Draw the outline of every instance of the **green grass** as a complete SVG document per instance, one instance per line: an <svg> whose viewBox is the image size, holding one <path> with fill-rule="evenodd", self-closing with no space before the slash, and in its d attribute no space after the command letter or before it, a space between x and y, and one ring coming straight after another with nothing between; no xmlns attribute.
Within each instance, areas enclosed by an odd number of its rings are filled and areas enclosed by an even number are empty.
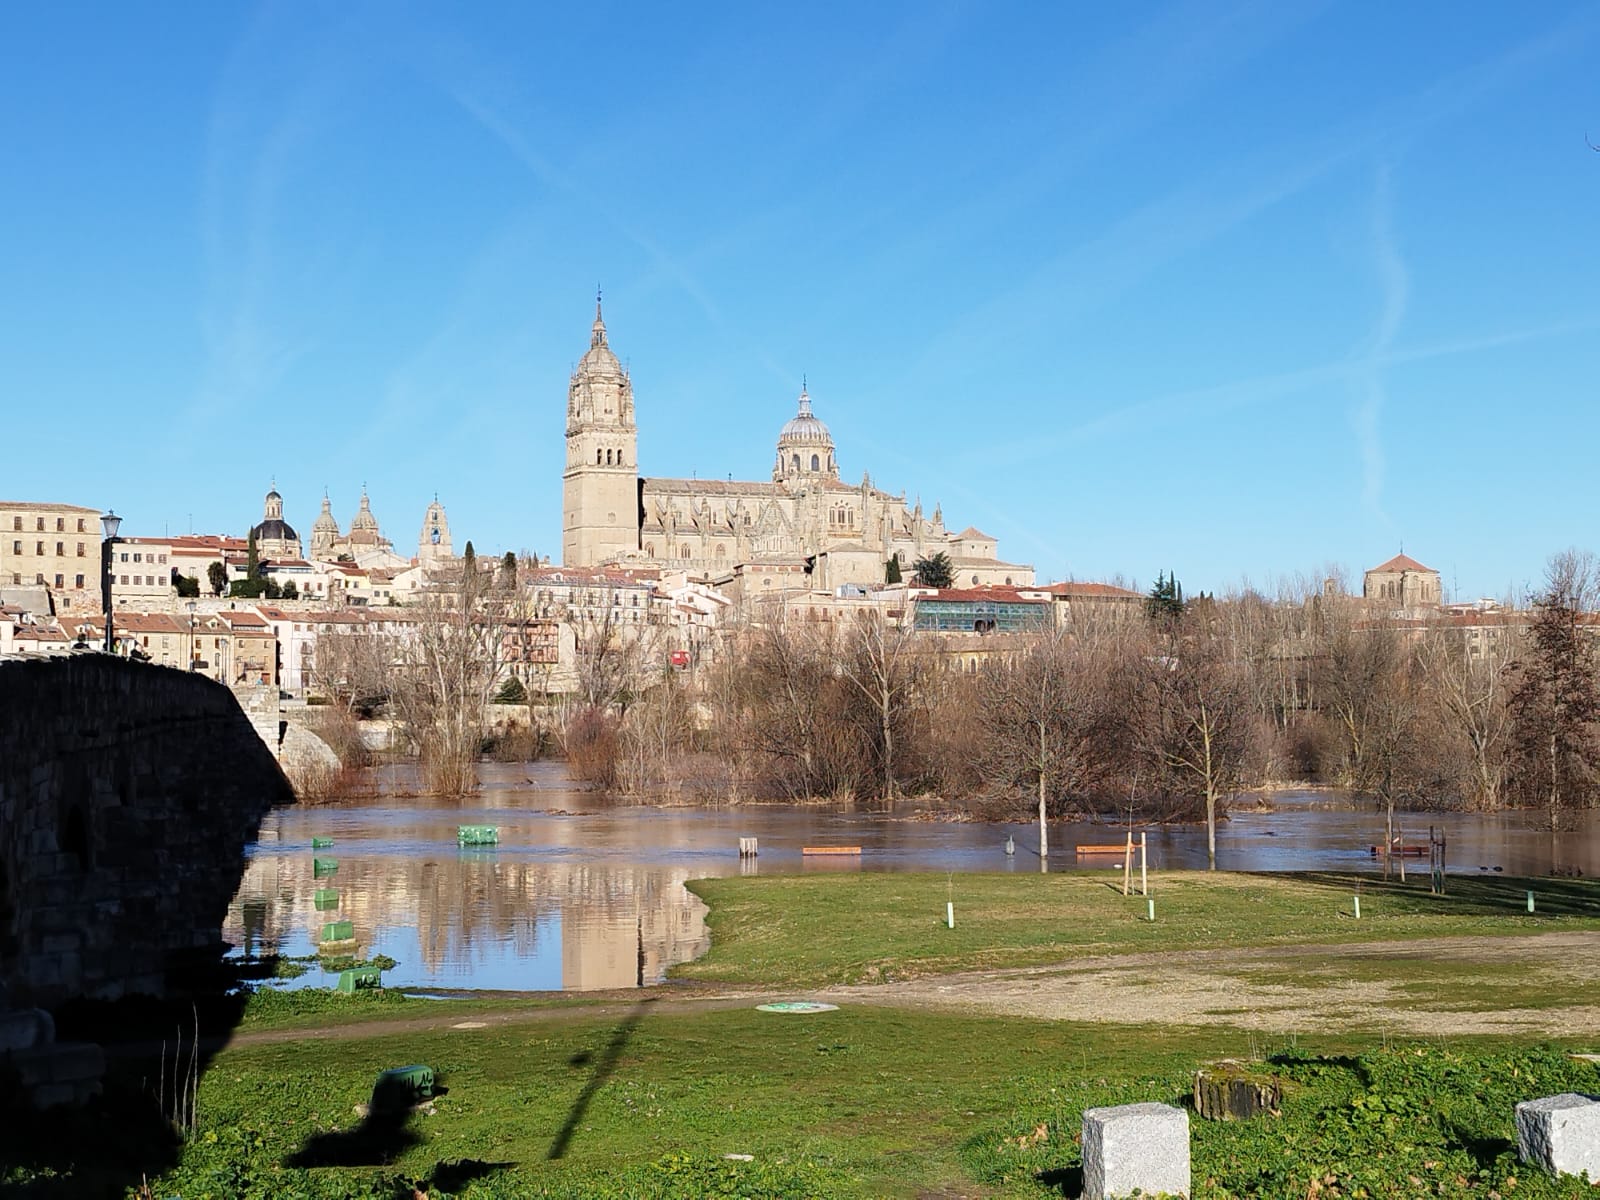
<svg viewBox="0 0 1600 1200"><path fill-rule="evenodd" d="M40 1199L122 1194L150 1169L154 1197L299 1200L430 1197L921 1196L1047 1197L1075 1194L1080 1113L1089 1105L1182 1098L1197 1066L1218 1057L1263 1058L1288 1083L1282 1117L1239 1125L1194 1124L1195 1199L1444 1196L1544 1200L1588 1194L1521 1169L1509 1144L1514 1102L1562 1090L1600 1091L1595 1066L1512 1039L1457 1038L1393 1047L1379 1032L1383 1011L1328 1034L1270 1041L1241 1030L1047 1022L862 1005L813 1016L777 1016L742 1007L700 1011L656 1002L669 988L602 1012L583 998L482 997L439 1003L391 993L263 992L246 1009L243 1032L368 1025L339 1038L234 1043L208 1064L199 1087L198 1127L172 1158L137 1097L152 1090L145 1064L124 1063L106 1101L82 1114L0 1120L0 1193ZM1536 881L1541 911L1526 915L1521 880L1454 880L1447 898L1363 879L1363 920L1347 916L1355 879L1335 876L1162 875L1154 878L1158 921L1139 921L1144 903L1112 891L1105 875L965 876L956 879L957 929L944 928L945 877L877 875L715 880L693 885L712 904L713 955L682 974L749 985L791 986L1179 948L1307 945L1307 950L1228 968L1245 979L1315 988L1321 980L1370 978L1395 984L1393 1005L1430 1007L1465 994L1472 1004L1537 1005L1549 984L1521 967L1412 960L1385 949L1332 962L1313 948L1321 942L1600 928L1600 890L1583 881ZM447 1090L430 1108L385 1126L357 1115L381 1069L419 1062L434 1066ZM443 1027L487 1012L499 1015L481 1030ZM382 1027L438 1015L436 1029ZM1155 961L1135 969L1157 985L1163 972ZM1588 999L1564 984L1563 1002Z"/></svg>
<svg viewBox="0 0 1600 1200"><path fill-rule="evenodd" d="M881 981L975 969L1040 965L1088 956L1220 947L1252 947L1478 934L1499 935L1600 928L1600 885L1592 881L1451 878L1446 896L1430 896L1424 875L1402 885L1367 876L1320 874L1157 873L1150 878L1157 920L1147 922L1144 898L1123 896L1109 871L1092 873L963 875L881 874L720 878L694 881L688 886L710 905L711 953L674 969L674 978L794 987ZM1527 915L1524 898L1529 887L1538 893L1538 912ZM956 928L945 927L945 904L955 902ZM1354 919L1352 899L1360 886L1363 917Z"/></svg>
<svg viewBox="0 0 1600 1200"><path fill-rule="evenodd" d="M335 1044L253 1046L227 1050L206 1071L199 1095L199 1126L177 1163L154 1180L155 1196L267 1199L410 1196L410 1187L493 1200L509 1197L783 1196L910 1197L928 1193L1040 1198L1072 1193L1079 1159L1075 1136L1085 1106L1148 1100L1181 1103L1197 1066L1219 1057L1259 1058L1288 1081L1282 1117L1245 1124L1193 1123L1195 1200L1232 1196L1513 1196L1539 1200L1588 1194L1521 1169L1510 1145L1514 1102L1558 1091L1600 1089L1596 1068L1560 1052L1483 1039L1395 1046L1353 1035L1266 1043L1234 1030L1143 1029L848 1008L807 1018L762 1014L750 1009L660 1016L646 1001L618 1022L545 1017L490 1030L363 1038ZM414 1062L431 1064L448 1090L431 1109L364 1135L358 1111L380 1070ZM94 1163L25 1195L93 1196L92 1170L106 1171L98 1133ZM312 1147L343 1165L306 1165L296 1159Z"/></svg>

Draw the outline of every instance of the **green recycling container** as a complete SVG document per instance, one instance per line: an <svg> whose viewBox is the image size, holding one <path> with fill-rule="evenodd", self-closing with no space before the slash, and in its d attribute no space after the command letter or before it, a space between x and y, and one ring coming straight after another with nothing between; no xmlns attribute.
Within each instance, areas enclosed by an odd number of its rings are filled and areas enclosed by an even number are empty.
<svg viewBox="0 0 1600 1200"><path fill-rule="evenodd" d="M332 837L313 837L311 840L311 845L314 850L330 848L334 845Z"/></svg>
<svg viewBox="0 0 1600 1200"><path fill-rule="evenodd" d="M321 929L320 942L338 942L354 940L355 934L352 921L347 920L324 923Z"/></svg>
<svg viewBox="0 0 1600 1200"><path fill-rule="evenodd" d="M468 846L496 845L498 841L498 830L496 826L474 825L464 825L458 827L458 844Z"/></svg>
<svg viewBox="0 0 1600 1200"><path fill-rule="evenodd" d="M431 1067L419 1064L385 1070L378 1076L373 1089L370 1105L370 1111L392 1111L410 1106L433 1095L435 1086L435 1073Z"/></svg>
<svg viewBox="0 0 1600 1200"><path fill-rule="evenodd" d="M331 858L314 857L313 864L313 870L314 878L320 878L333 875L338 871L339 864L337 859Z"/></svg>
<svg viewBox="0 0 1600 1200"><path fill-rule="evenodd" d="M368 966L349 969L340 972L336 990L342 993L351 994L358 990L376 989L381 987L381 968Z"/></svg>
<svg viewBox="0 0 1600 1200"><path fill-rule="evenodd" d="M340 904L340 893L335 889L316 889L314 896L314 908L319 911L327 911L337 909Z"/></svg>

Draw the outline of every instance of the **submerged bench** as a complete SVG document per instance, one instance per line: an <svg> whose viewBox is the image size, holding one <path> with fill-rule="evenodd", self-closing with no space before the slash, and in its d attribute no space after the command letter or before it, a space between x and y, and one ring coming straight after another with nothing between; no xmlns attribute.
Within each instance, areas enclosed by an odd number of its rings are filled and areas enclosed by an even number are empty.
<svg viewBox="0 0 1600 1200"><path fill-rule="evenodd" d="M858 856L862 854L862 848L858 846L807 846L802 849L802 856L837 855L854 855Z"/></svg>

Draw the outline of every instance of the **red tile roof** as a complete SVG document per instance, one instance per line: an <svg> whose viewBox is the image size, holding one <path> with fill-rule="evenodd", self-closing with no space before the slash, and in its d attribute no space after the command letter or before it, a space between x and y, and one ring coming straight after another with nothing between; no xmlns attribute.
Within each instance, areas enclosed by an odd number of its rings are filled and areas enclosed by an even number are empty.
<svg viewBox="0 0 1600 1200"><path fill-rule="evenodd" d="M1408 571L1431 572L1431 569L1402 553L1397 555L1379 566L1370 569L1369 573L1386 572L1403 572Z"/></svg>
<svg viewBox="0 0 1600 1200"><path fill-rule="evenodd" d="M1145 598L1141 593L1109 584L1088 582L1062 582L1049 585L1040 589L1053 595L1068 598L1141 600Z"/></svg>
<svg viewBox="0 0 1600 1200"><path fill-rule="evenodd" d="M913 598L918 603L933 601L988 601L1008 603L1037 604L1048 603L1043 597L1033 594L1036 589L998 586L939 589L931 595L932 589L915 589Z"/></svg>

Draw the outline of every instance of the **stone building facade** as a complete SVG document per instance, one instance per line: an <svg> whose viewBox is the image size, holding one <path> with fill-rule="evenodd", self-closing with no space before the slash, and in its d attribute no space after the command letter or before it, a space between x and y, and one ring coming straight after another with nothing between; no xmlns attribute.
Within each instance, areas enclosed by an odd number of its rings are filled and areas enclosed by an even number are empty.
<svg viewBox="0 0 1600 1200"><path fill-rule="evenodd" d="M1363 598L1380 606L1396 610L1410 610L1440 606L1442 599L1440 572L1427 567L1402 553L1363 573Z"/></svg>
<svg viewBox="0 0 1600 1200"><path fill-rule="evenodd" d="M808 392L802 388L796 414L780 428L770 480L728 481L640 476L632 381L610 347L598 302L589 347L571 377L567 410L567 457L563 480L563 564L572 568L614 563L671 567L737 582L744 591L882 584L888 559L895 557L906 571L917 558L945 552L961 585L1031 585L1032 567L999 560L995 539L974 528L949 531L938 506L926 515L921 504L877 488L866 473L858 484L843 482L831 432L813 410Z"/></svg>
<svg viewBox="0 0 1600 1200"><path fill-rule="evenodd" d="M58 610L97 610L100 604L101 540L100 510L74 505L0 500L0 600L13 593L46 589Z"/></svg>

